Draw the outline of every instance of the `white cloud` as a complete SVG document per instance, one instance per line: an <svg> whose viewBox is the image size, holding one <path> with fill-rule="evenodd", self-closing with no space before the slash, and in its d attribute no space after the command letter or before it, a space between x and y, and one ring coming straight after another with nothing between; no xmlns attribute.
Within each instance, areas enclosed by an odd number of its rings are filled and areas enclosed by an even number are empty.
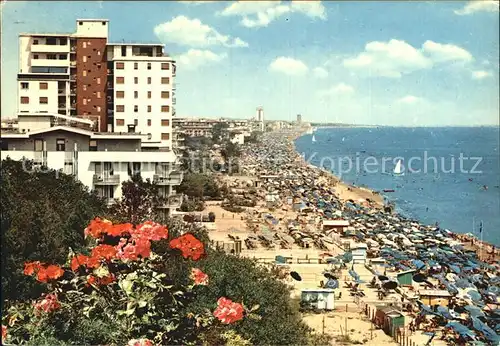
<svg viewBox="0 0 500 346"><path fill-rule="evenodd" d="M212 63L216 63L221 61L227 57L226 53L217 54L209 50L190 49L185 53L177 57L176 60L183 68L192 70L204 65Z"/></svg>
<svg viewBox="0 0 500 346"><path fill-rule="evenodd" d="M439 62L460 61L469 62L473 60L472 55L466 50L462 48L455 45L449 44L441 44L428 40L422 46L423 50L432 61L436 63Z"/></svg>
<svg viewBox="0 0 500 346"><path fill-rule="evenodd" d="M307 65L300 60L298 60L291 58L282 56L275 59L269 66L269 70L272 71L281 73L286 74L292 76L296 76L303 75L307 73L308 69Z"/></svg>
<svg viewBox="0 0 500 346"><path fill-rule="evenodd" d="M340 83L330 88L325 90L320 90L319 95L323 97L327 96L340 95L349 95L354 93L355 89L351 86L344 83Z"/></svg>
<svg viewBox="0 0 500 346"><path fill-rule="evenodd" d="M453 11L456 15L469 15L478 12L499 12L499 0L494 1L490 0L473 0L475 1L470 1L461 9Z"/></svg>
<svg viewBox="0 0 500 346"><path fill-rule="evenodd" d="M478 71L472 71L472 78L477 80L487 78L492 76L492 73L488 71L480 70L476 70Z"/></svg>
<svg viewBox="0 0 500 346"><path fill-rule="evenodd" d="M203 47L219 45L230 47L248 47L248 44L239 38L233 38L227 35L223 35L210 26L204 24L198 19L191 19L184 16L178 16L167 22L158 25L153 29L158 38L164 43L174 43L187 46L198 47Z"/></svg>
<svg viewBox="0 0 500 346"><path fill-rule="evenodd" d="M322 67L316 67L313 71L315 77L322 79L328 77L328 71L326 70Z"/></svg>
<svg viewBox="0 0 500 346"><path fill-rule="evenodd" d="M365 51L354 57L348 58L343 60L343 65L350 69L368 72L373 76L379 76L391 78L400 78L403 74L407 74L419 70L431 68L436 64L450 62L462 62L466 63L472 61L474 57L466 50L453 44L442 44L427 40L419 50L404 41L393 39L387 42L374 41L366 44Z"/></svg>
<svg viewBox="0 0 500 346"><path fill-rule="evenodd" d="M401 98L396 101L397 103L408 104L414 104L422 101L424 100L420 98L412 95L408 95Z"/></svg>
<svg viewBox="0 0 500 346"><path fill-rule="evenodd" d="M273 21L287 13L301 13L311 18L319 18L325 21L326 17L326 11L321 1L294 1L290 2L274 1L260 1L256 2L252 1L237 1L232 3L218 14L225 16L237 16L241 17L241 24L246 27L250 28L267 26Z"/></svg>

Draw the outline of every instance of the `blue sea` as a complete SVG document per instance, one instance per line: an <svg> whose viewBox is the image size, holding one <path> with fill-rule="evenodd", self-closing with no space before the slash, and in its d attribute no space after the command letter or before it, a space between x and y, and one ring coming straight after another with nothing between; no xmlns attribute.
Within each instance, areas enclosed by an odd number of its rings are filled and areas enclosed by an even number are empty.
<svg viewBox="0 0 500 346"><path fill-rule="evenodd" d="M375 128L319 128L314 134L315 143L311 135L304 135L296 140L296 148L310 164L323 167L331 171L345 182L379 191L385 199L394 203L398 213L426 224L434 224L438 222L440 227L459 233L470 233L500 247L500 168L499 127L488 127L456 128L452 127L432 128L405 128L379 127ZM403 173L398 175L393 172L398 160L401 160ZM385 188L395 192L382 192Z"/></svg>

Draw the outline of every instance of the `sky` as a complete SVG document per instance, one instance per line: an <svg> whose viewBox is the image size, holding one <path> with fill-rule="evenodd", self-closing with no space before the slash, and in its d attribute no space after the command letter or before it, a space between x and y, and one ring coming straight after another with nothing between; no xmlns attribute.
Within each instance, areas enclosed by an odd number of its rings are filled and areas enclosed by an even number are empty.
<svg viewBox="0 0 500 346"><path fill-rule="evenodd" d="M17 104L18 36L21 32L42 33L75 32L77 18L104 18L110 21L110 42L162 42L165 46L165 51L177 61L176 95L177 99L176 112L178 117L251 118L255 116L257 106L263 106L265 119L292 121L300 113L304 121L403 126L474 126L499 125L499 2L483 0L466 2L444 1L400 2L272 1L182 1L131 1L127 2L85 1L2 1L2 80L2 118L15 116Z"/></svg>

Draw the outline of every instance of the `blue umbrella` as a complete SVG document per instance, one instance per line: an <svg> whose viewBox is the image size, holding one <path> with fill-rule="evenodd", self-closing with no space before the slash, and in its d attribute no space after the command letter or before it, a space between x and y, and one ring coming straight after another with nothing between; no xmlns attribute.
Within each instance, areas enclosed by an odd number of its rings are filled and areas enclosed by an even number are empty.
<svg viewBox="0 0 500 346"><path fill-rule="evenodd" d="M500 341L500 336L492 329L487 325L475 317L472 317L473 327L477 330L483 333L486 338L490 341L496 344Z"/></svg>
<svg viewBox="0 0 500 346"><path fill-rule="evenodd" d="M485 317L485 315L483 311L477 307L476 306L468 305L464 307L469 313L471 317Z"/></svg>

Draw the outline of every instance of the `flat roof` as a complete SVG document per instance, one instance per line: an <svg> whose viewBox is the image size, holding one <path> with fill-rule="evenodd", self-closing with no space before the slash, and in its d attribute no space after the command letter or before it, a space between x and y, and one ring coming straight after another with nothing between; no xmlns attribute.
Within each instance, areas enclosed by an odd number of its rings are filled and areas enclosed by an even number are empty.
<svg viewBox="0 0 500 346"><path fill-rule="evenodd" d="M103 22L101 21L109 22L109 20L107 19L76 19L77 22L81 21L94 22Z"/></svg>
<svg viewBox="0 0 500 346"><path fill-rule="evenodd" d="M139 140L147 136L147 134L127 133L114 133L94 132L87 130L73 127L65 126L55 126L53 127L47 128L39 130L22 133L2 133L2 138L27 139L34 135L46 133L54 131L65 131L69 132L76 133L88 136L93 139L132 139Z"/></svg>
<svg viewBox="0 0 500 346"><path fill-rule="evenodd" d="M20 33L19 36L39 36L56 37L67 37L73 35L73 33Z"/></svg>
<svg viewBox="0 0 500 346"><path fill-rule="evenodd" d="M420 296L436 296L445 297L449 297L452 295L446 290L419 290L418 292Z"/></svg>
<svg viewBox="0 0 500 346"><path fill-rule="evenodd" d="M159 46L163 47L165 45L161 43L142 43L128 42L123 42L121 43L107 43L107 46L120 46L124 45L139 46Z"/></svg>

